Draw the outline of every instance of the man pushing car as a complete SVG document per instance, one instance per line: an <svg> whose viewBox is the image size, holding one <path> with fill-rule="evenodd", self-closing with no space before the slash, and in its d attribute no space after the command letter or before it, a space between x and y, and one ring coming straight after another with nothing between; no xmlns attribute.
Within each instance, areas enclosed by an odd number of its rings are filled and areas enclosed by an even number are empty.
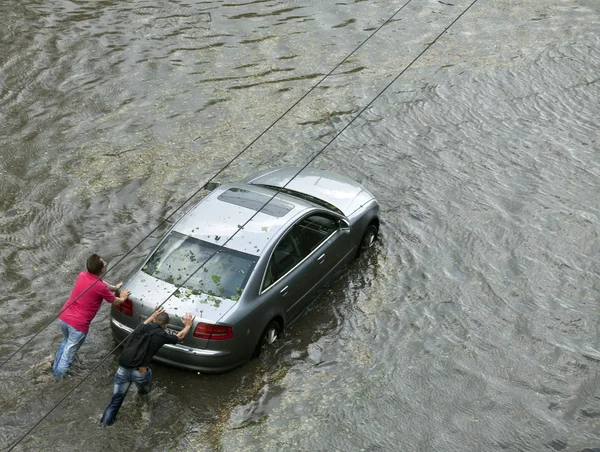
<svg viewBox="0 0 600 452"><path fill-rule="evenodd" d="M152 372L149 365L152 358L164 344L176 344L184 339L191 328L195 317L190 312L186 313L182 319L184 328L176 334L169 334L165 330L169 322L169 316L161 306L153 312L145 321L141 328L133 332L126 342L119 358L119 366L115 375L113 393L112 398L101 419L101 423L105 426L110 426L115 422L117 414L133 381L140 394L146 394L151 391L152 377Z"/></svg>
<svg viewBox="0 0 600 452"><path fill-rule="evenodd" d="M101 277L106 269L106 263L98 254L91 254L86 262L86 271L81 272L77 278L70 296L63 306L59 316L63 339L58 348L52 367L53 375L58 379L66 375L79 349L85 340L88 333L90 324L100 308L103 300L116 306L120 305L126 301L130 293L128 289L123 290L118 297L114 293L121 288L122 282L112 285L103 281Z"/></svg>

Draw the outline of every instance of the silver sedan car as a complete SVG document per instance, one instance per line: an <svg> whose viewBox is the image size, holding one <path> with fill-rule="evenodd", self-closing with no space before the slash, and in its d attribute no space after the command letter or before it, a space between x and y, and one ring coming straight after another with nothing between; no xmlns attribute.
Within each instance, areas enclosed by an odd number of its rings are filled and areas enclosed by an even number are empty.
<svg viewBox="0 0 600 452"><path fill-rule="evenodd" d="M178 345L164 345L154 359L162 363L197 371L213 373L223 372L241 365L277 339L281 332L298 317L316 296L346 265L374 242L379 231L379 204L371 193L351 179L320 170L304 169L295 177L300 168L285 167L261 172L239 182L219 186L182 217L166 234L158 245L124 283L132 294L124 304L111 308L111 326L115 339L120 341L150 315L156 306L166 301L163 306L170 317L169 330L175 333L183 328L180 317L187 311L196 316L192 330Z"/></svg>

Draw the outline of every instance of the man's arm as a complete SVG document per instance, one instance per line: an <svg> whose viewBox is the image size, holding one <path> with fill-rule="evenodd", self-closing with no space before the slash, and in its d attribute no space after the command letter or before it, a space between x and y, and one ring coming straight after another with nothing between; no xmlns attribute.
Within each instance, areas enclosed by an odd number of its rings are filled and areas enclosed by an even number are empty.
<svg viewBox="0 0 600 452"><path fill-rule="evenodd" d="M115 292L119 290L122 287L123 283L124 282L120 282L115 285L112 285L106 282L105 283L106 285L111 292Z"/></svg>
<svg viewBox="0 0 600 452"><path fill-rule="evenodd" d="M164 308L162 307L158 307L144 322L144 324L149 324L155 321L156 316L161 313L164 312Z"/></svg>
<svg viewBox="0 0 600 452"><path fill-rule="evenodd" d="M187 312L182 319L182 323L184 324L184 329L179 332L176 335L179 341L182 341L190 330L192 325L195 318L195 316L192 316L191 312Z"/></svg>

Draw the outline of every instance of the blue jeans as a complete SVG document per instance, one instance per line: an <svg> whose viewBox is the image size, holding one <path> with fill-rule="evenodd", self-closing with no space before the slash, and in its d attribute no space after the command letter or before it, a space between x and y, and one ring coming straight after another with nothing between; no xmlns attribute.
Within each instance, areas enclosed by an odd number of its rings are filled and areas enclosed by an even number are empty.
<svg viewBox="0 0 600 452"><path fill-rule="evenodd" d="M101 421L103 425L108 426L112 425L116 421L116 416L123 402L132 382L137 386L139 394L146 394L151 391L152 377L151 368L147 368L146 372L142 374L136 369L130 369L119 366L115 375L114 382L113 395L111 400L102 417Z"/></svg>
<svg viewBox="0 0 600 452"><path fill-rule="evenodd" d="M60 344L52 368L52 372L56 378L62 378L67 373L72 362L76 354L86 338L86 334L78 330L61 320L60 321L60 325L63 335L63 339Z"/></svg>

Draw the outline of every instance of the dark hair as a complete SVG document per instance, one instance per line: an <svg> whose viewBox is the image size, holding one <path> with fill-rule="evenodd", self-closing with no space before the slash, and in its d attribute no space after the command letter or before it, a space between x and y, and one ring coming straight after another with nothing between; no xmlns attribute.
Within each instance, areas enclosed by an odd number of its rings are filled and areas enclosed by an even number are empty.
<svg viewBox="0 0 600 452"><path fill-rule="evenodd" d="M101 273L104 268L104 263L99 255L95 254L92 254L87 260L86 264L87 270L88 272L93 274L96 275L100 275Z"/></svg>
<svg viewBox="0 0 600 452"><path fill-rule="evenodd" d="M169 322L169 315L165 312L161 312L156 316L155 321L161 325L162 327L166 326Z"/></svg>

